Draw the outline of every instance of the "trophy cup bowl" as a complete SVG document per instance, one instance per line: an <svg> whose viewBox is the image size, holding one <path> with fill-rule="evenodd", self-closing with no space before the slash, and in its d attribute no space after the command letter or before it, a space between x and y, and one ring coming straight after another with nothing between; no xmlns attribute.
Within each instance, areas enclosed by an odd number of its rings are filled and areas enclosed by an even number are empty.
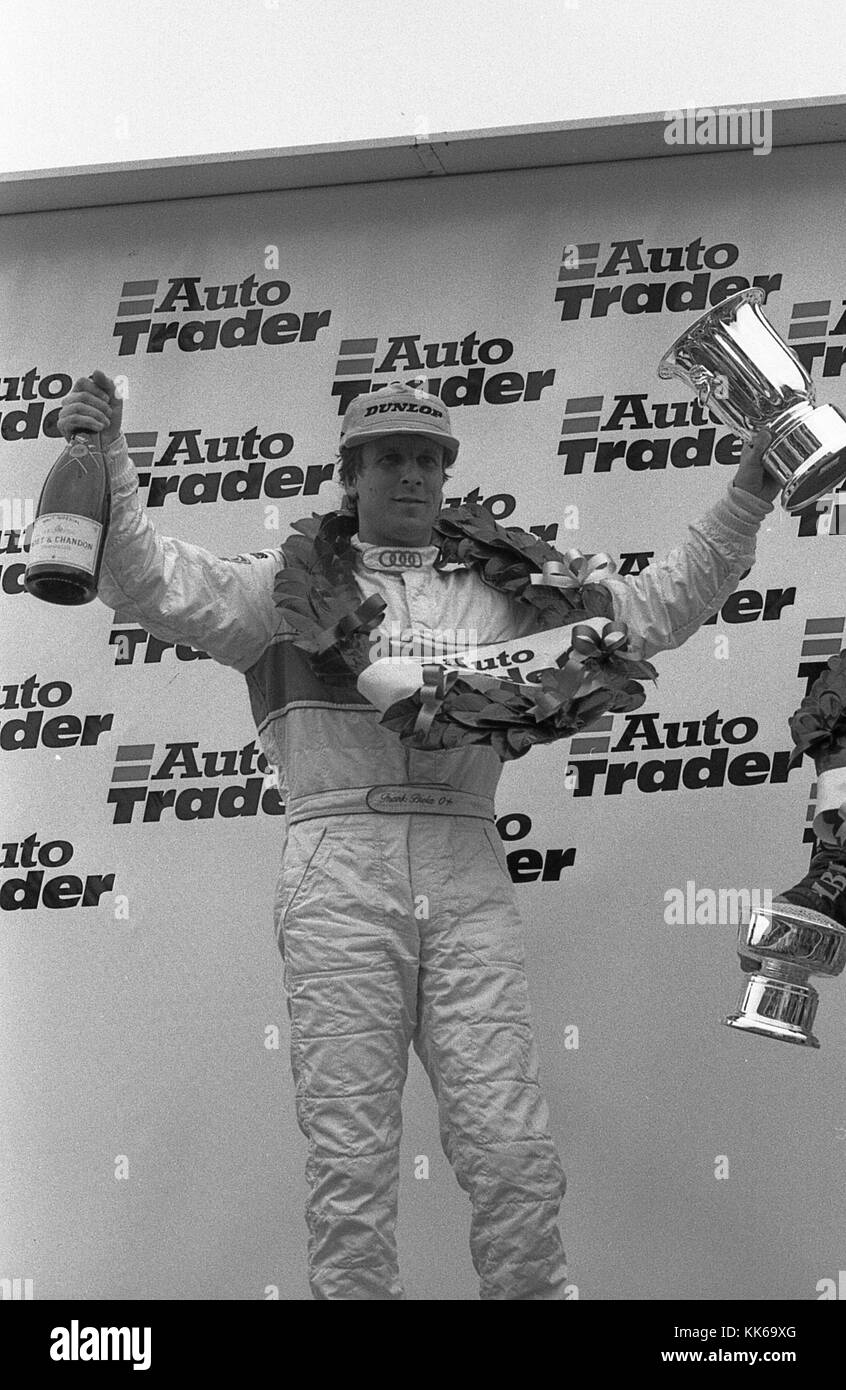
<svg viewBox="0 0 846 1390"><path fill-rule="evenodd" d="M846 965L846 929L823 913L784 899L776 899L763 911L751 912L748 921L742 921L738 933L738 950L743 968L749 976L742 989L736 1012L722 1020L729 1027L812 1048L821 1046L812 1031L819 1000L818 992L809 982L812 975L837 976Z"/></svg>
<svg viewBox="0 0 846 1390"><path fill-rule="evenodd" d="M728 297L694 321L661 358L657 373L663 380L678 376L721 423L729 426L747 443L760 428L767 428L773 436L762 459L765 467L782 486L781 505L791 516L812 507L819 499L835 490L846 477L846 416L833 405L815 405L815 385L797 357L767 320L760 306L765 297L763 289L755 285Z"/></svg>

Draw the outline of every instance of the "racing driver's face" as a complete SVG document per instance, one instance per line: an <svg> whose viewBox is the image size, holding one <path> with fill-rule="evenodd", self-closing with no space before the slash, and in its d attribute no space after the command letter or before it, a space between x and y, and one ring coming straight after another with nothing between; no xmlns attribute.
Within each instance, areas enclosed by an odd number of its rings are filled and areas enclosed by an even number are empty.
<svg viewBox="0 0 846 1390"><path fill-rule="evenodd" d="M433 522L442 505L444 449L442 445L420 434L395 433L362 443L361 465L352 490L357 495L360 539L371 544L404 543L423 547L431 543Z"/></svg>

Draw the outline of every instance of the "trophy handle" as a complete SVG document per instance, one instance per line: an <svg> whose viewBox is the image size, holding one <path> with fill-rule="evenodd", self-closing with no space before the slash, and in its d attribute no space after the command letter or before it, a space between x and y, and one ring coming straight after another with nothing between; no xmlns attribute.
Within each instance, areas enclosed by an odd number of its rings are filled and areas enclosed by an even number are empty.
<svg viewBox="0 0 846 1390"><path fill-rule="evenodd" d="M707 407L712 397L718 400L724 400L728 398L728 380L725 374L716 372L705 366L697 364L689 368L689 379L696 391L698 401L701 407Z"/></svg>

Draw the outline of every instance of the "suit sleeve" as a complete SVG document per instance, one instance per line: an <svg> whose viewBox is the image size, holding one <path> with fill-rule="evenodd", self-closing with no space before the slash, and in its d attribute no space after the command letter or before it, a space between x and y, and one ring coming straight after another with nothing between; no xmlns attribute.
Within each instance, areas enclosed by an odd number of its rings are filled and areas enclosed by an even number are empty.
<svg viewBox="0 0 846 1390"><path fill-rule="evenodd" d="M137 622L161 640L188 645L243 673L255 663L280 625L280 615L273 602L274 576L285 560L278 549L224 559L197 545L159 534L139 498L136 469L129 457L125 438L121 433L106 454L111 490L111 511L98 585L98 597L115 612L117 622Z"/></svg>
<svg viewBox="0 0 846 1390"><path fill-rule="evenodd" d="M630 636L629 651L639 659L648 659L655 653L680 646L716 611L736 588L742 574L751 568L755 559L757 533L765 516L773 511L773 504L731 485L724 496L697 521L689 526L687 538L661 561L653 561L639 575L614 575L602 582L612 595L615 619L627 623Z"/></svg>

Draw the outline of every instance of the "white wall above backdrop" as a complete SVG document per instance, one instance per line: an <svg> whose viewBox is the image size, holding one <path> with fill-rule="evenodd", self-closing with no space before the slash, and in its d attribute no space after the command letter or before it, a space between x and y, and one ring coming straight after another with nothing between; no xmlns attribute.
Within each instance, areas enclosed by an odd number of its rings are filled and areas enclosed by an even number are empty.
<svg viewBox="0 0 846 1390"><path fill-rule="evenodd" d="M0 170L50 169L74 165L470 130L696 106L798 100L842 92L846 13L838 0L709 0L695 11L672 0L647 0L634 9L628 0L468 0L435 0L399 11L393 0L308 0L146 0L87 0L84 31L92 45L79 69L80 18L75 9L46 0L6 0L3 15L5 73L0 126Z"/></svg>

